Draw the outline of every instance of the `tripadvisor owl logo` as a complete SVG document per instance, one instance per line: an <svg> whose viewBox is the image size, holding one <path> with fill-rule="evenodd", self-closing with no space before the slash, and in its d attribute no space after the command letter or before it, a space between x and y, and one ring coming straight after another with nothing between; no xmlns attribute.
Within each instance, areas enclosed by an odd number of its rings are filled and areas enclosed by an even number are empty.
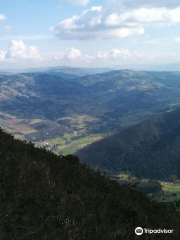
<svg viewBox="0 0 180 240"><path fill-rule="evenodd" d="M142 235L143 233L143 229L141 227L137 227L135 230L136 235Z"/></svg>
<svg viewBox="0 0 180 240"><path fill-rule="evenodd" d="M169 228L169 230L164 228L165 229L156 229L152 230L154 229L144 228L144 229L140 227L138 227L135 229L135 233L136 235L149 234L173 234L174 230L170 230Z"/></svg>

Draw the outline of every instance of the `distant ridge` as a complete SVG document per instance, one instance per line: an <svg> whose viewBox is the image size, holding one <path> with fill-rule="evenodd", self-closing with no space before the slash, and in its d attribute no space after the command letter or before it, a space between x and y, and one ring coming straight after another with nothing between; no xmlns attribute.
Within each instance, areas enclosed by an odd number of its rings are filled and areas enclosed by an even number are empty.
<svg viewBox="0 0 180 240"><path fill-rule="evenodd" d="M27 73L32 73L36 72L43 73L48 73L55 74L59 72L63 74L69 74L77 76L84 76L90 74L98 74L106 72L113 70L114 69L108 68L87 68L79 67L61 66L57 66L55 67L44 67L36 68L18 69L0 69L0 74L10 74Z"/></svg>

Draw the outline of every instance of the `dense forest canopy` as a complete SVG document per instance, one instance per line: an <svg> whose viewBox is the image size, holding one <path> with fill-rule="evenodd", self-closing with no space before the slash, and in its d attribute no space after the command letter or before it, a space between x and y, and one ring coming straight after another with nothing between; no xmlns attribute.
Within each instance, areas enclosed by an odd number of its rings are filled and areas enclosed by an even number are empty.
<svg viewBox="0 0 180 240"><path fill-rule="evenodd" d="M137 178L152 178L164 180L168 180L172 174L179 178L180 178L180 108L170 111L164 113L153 117L136 125L130 127L126 129L93 144L81 150L77 153L81 161L101 170L116 174L120 173L121 171L133 173Z"/></svg>
<svg viewBox="0 0 180 240"><path fill-rule="evenodd" d="M162 228L174 229L174 235L163 235L163 239L176 239L180 236L179 223L179 214L167 209L162 205L158 203L152 202L140 193L128 187L119 186L117 182L108 179L91 169L85 165L79 164L78 157L69 156L65 157L56 155L43 149L35 148L32 143L27 143L17 140L1 131L0 132L0 238L4 240L14 240L18 239L29 240L51 239L72 240L115 240L136 239L134 229L138 226L151 228L153 229ZM147 234L145 239L159 239L157 235L151 235Z"/></svg>

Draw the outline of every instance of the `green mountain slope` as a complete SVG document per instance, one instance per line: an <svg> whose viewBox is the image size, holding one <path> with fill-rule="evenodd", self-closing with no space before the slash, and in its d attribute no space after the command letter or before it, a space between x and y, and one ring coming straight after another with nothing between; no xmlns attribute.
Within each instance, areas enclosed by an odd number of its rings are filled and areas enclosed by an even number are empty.
<svg viewBox="0 0 180 240"><path fill-rule="evenodd" d="M125 130L107 138L101 141L99 141L81 150L77 154L81 161L101 170L113 173L128 172L128 171L132 173L137 177L142 178L154 178L167 180L172 175L177 175L180 179L180 108L154 117L128 128Z"/></svg>
<svg viewBox="0 0 180 240"><path fill-rule="evenodd" d="M180 237L179 222L179 214L166 209L163 205L150 201L144 196L131 188L119 186L116 182L109 180L83 165L79 164L77 158L72 156L64 157L59 157L43 149L36 149L30 142L29 144L13 139L13 137L0 131L0 239L7 240L17 240L21 239L26 240L39 240L43 239L50 240L90 240L94 239L101 240L117 240L140 239L134 234L134 229L138 226L156 229L161 228L174 229L173 235L165 234L160 238L159 234L154 235L146 234L146 239L177 239Z"/></svg>

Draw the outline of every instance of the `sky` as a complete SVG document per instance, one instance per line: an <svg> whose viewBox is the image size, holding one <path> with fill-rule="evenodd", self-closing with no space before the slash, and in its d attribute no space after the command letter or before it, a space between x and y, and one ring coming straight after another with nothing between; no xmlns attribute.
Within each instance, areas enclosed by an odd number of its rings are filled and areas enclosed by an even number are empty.
<svg viewBox="0 0 180 240"><path fill-rule="evenodd" d="M60 66L65 65L79 67L113 67L121 65L135 64L157 64L180 63L180 0L30 0L0 0L0 69L15 68L26 68L37 67Z"/></svg>

